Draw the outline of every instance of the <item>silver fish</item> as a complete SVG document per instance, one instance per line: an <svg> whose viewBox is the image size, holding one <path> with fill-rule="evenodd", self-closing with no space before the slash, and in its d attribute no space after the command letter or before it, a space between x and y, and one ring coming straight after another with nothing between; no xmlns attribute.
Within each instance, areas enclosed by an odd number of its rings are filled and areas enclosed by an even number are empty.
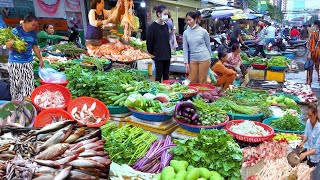
<svg viewBox="0 0 320 180"><path fill-rule="evenodd" d="M46 149L38 154L35 158L38 159L49 160L54 158L57 157L62 154L69 148L69 144L67 143L57 143L59 144L54 144L50 146Z"/></svg>
<svg viewBox="0 0 320 180"><path fill-rule="evenodd" d="M39 152L43 150L52 145L57 144L62 142L67 138L68 138L70 134L72 131L73 125L70 125L66 127L62 129L61 129L58 131L42 145L38 148L39 150Z"/></svg>
<svg viewBox="0 0 320 180"><path fill-rule="evenodd" d="M65 179L69 176L71 168L72 168L72 166L68 166L70 167L65 168L58 173L54 178L53 180L61 180Z"/></svg>
<svg viewBox="0 0 320 180"><path fill-rule="evenodd" d="M50 167L44 166L39 167L36 171L36 173L43 174L52 174L56 172L57 170L57 169Z"/></svg>
<svg viewBox="0 0 320 180"><path fill-rule="evenodd" d="M55 177L53 175L49 174L44 174L38 177L33 179L34 180L51 180Z"/></svg>
<svg viewBox="0 0 320 180"><path fill-rule="evenodd" d="M56 162L61 165L63 165L74 160L78 158L78 154L73 155L69 156L56 160L55 162Z"/></svg>
<svg viewBox="0 0 320 180"><path fill-rule="evenodd" d="M38 164L44 166L52 167L55 168L60 167L60 163L59 165L57 162L50 160L43 160L35 159L34 161Z"/></svg>
<svg viewBox="0 0 320 180"><path fill-rule="evenodd" d="M70 170L70 179L75 180L75 179L80 180L95 180L99 179L99 178L88 174L77 171L72 170L71 172Z"/></svg>
<svg viewBox="0 0 320 180"><path fill-rule="evenodd" d="M21 124L24 128L26 125L26 117L24 113L21 113L19 120L19 124Z"/></svg>
<svg viewBox="0 0 320 180"><path fill-rule="evenodd" d="M40 129L41 130L36 131L36 134L43 134L49 132L55 131L60 129L74 122L68 120L67 121L63 121L47 125Z"/></svg>
<svg viewBox="0 0 320 180"><path fill-rule="evenodd" d="M29 118L30 122L33 118L31 113L28 108L24 107L23 108L23 112L26 116L28 120Z"/></svg>
<svg viewBox="0 0 320 180"><path fill-rule="evenodd" d="M78 138L82 136L86 133L85 128L80 128L78 129L71 135L65 140L65 143L71 143L77 140Z"/></svg>
<svg viewBox="0 0 320 180"><path fill-rule="evenodd" d="M67 163L67 165L75 167L84 168L98 168L103 169L105 166L102 164L92 160L82 159L77 159L73 161Z"/></svg>
<svg viewBox="0 0 320 180"><path fill-rule="evenodd" d="M95 137L99 137L101 134L101 130L100 129L96 129L98 130L93 131L90 133L76 140L75 143L81 142L81 141L93 138Z"/></svg>

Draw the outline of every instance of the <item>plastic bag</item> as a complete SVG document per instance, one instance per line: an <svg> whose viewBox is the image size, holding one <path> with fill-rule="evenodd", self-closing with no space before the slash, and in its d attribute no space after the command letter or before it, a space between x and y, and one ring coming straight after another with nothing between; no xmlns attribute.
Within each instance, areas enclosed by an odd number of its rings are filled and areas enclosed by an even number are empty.
<svg viewBox="0 0 320 180"><path fill-rule="evenodd" d="M164 103L162 107L162 111L168 115L170 116L174 114L175 110L175 107L178 102L167 102L169 103Z"/></svg>
<svg viewBox="0 0 320 180"><path fill-rule="evenodd" d="M218 77L209 67L208 73L208 77L209 75L212 84L216 84L217 82Z"/></svg>
<svg viewBox="0 0 320 180"><path fill-rule="evenodd" d="M60 72L57 71L51 68L40 68L39 66L39 72L38 74L42 81L50 83L62 83L66 82L66 75L64 73Z"/></svg>

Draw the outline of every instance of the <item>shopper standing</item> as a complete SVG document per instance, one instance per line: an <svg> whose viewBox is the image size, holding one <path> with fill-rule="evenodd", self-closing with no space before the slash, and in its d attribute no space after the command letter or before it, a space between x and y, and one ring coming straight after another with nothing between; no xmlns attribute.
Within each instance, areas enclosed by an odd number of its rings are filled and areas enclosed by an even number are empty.
<svg viewBox="0 0 320 180"><path fill-rule="evenodd" d="M208 32L197 24L198 20L198 16L196 12L189 12L186 16L186 20L189 27L183 34L183 44L184 60L187 72L189 72L189 78L192 83L206 83L207 79L208 71L210 66L211 54L211 49L209 36Z"/></svg>
<svg viewBox="0 0 320 180"><path fill-rule="evenodd" d="M235 24L232 32L230 36L230 44L228 45L232 46L235 43L240 44L238 43L244 44L244 42L242 38L242 31L245 27L246 26L246 22L244 20L240 20L239 22Z"/></svg>
<svg viewBox="0 0 320 180"><path fill-rule="evenodd" d="M320 161L320 118L319 118L317 106L314 104L310 104L308 107L308 120L306 124L305 130L304 137L301 143L300 144L301 149L307 141L307 149L300 154L300 158L302 161L307 160L307 164L311 167L315 167Z"/></svg>
<svg viewBox="0 0 320 180"><path fill-rule="evenodd" d="M171 15L170 11L168 15L168 20L166 22L167 26L168 24L169 29L170 43L171 51L174 52L176 51L174 50L178 47L177 43L176 38L175 32L176 34L176 28L173 22L173 20L171 16Z"/></svg>
<svg viewBox="0 0 320 180"><path fill-rule="evenodd" d="M268 46L270 42L272 45L272 47L275 43L276 29L270 22L269 25L267 29L266 30L266 36L267 34L266 41L266 46Z"/></svg>
<svg viewBox="0 0 320 180"><path fill-rule="evenodd" d="M263 22L259 22L258 24L260 28L260 31L257 38L255 42L256 44L256 49L254 53L254 56L258 56L259 52L265 59L266 57L266 55L264 51L265 39L266 29L264 28L264 24Z"/></svg>
<svg viewBox="0 0 320 180"><path fill-rule="evenodd" d="M320 74L319 70L320 58L320 20L317 20L314 22L313 31L310 37L309 44L309 50L307 57L308 59L312 59L317 73L318 75L318 81L320 81ZM307 84L311 84L312 80L313 71L309 71L308 74L308 80Z"/></svg>
<svg viewBox="0 0 320 180"><path fill-rule="evenodd" d="M300 38L301 40L305 40L309 37L309 33L307 27L307 25L304 25L301 31L301 34Z"/></svg>
<svg viewBox="0 0 320 180"><path fill-rule="evenodd" d="M154 56L153 61L154 59L156 71L156 76L155 80L159 82L161 82L161 80L168 80L169 78L169 73L171 54L170 40L169 29L168 25L165 23L168 19L168 14L169 12L165 5L159 5L154 8L155 11L157 16L157 20L152 23L149 27L148 29L147 40L147 46L148 52Z"/></svg>
<svg viewBox="0 0 320 180"><path fill-rule="evenodd" d="M8 68L10 81L10 89L12 100L22 100L26 97L30 97L32 92L34 88L34 78L33 65L33 61L32 50L40 61L40 67L43 67L44 65L37 42L37 35L35 30L38 26L38 19L33 14L29 13L24 19L22 25L12 29L12 33L22 39L27 43L27 47L26 51L20 53L13 48L14 39L6 43L6 48L10 49L9 58Z"/></svg>

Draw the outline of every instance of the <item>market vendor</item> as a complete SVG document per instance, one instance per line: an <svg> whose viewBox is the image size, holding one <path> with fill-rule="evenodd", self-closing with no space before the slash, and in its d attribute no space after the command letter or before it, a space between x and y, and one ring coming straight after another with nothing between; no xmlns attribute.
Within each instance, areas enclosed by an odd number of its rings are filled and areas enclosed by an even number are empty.
<svg viewBox="0 0 320 180"><path fill-rule="evenodd" d="M40 50L37 43L37 35L35 31L38 25L38 19L30 12L25 18L21 26L12 29L12 33L22 39L27 43L27 47L26 51L20 53L17 50L13 49L14 40L10 40L10 41L6 43L6 48L10 49L9 58L8 68L10 81L10 88L12 100L22 100L26 97L30 97L32 92L34 88L34 80L33 63L33 59L32 50L40 61L40 67L43 67L44 63L40 54Z"/></svg>
<svg viewBox="0 0 320 180"><path fill-rule="evenodd" d="M228 59L224 64L226 67L237 71L241 71L240 67L242 63L242 60L240 54L241 50L239 45L238 43L234 43L231 47L231 53L228 54Z"/></svg>
<svg viewBox="0 0 320 180"><path fill-rule="evenodd" d="M90 39L100 39L104 36L103 35L102 25L104 25L108 24L108 11L104 9L105 3L104 5L104 0L93 0L91 3L91 9L89 12L88 16L89 22L87 28L85 39L89 40Z"/></svg>
<svg viewBox="0 0 320 180"><path fill-rule="evenodd" d="M54 35L54 26L51 24L44 24L43 29L43 31L40 31L37 36L38 40L38 44L40 48L42 48L48 45L52 45L53 44L53 40L69 40L69 38L64 36L56 35Z"/></svg>
<svg viewBox="0 0 320 180"><path fill-rule="evenodd" d="M305 142L307 142L307 149L303 152L300 154L300 158L302 161L307 159L307 164L312 167L316 166L320 161L320 119L318 113L317 105L311 103L308 107L308 120L306 124L305 130L304 137L301 143L300 142L300 147L303 147Z"/></svg>
<svg viewBox="0 0 320 180"><path fill-rule="evenodd" d="M230 84L231 85L232 85L237 73L234 70L226 68L223 64L223 63L227 61L227 53L224 51L222 51L218 53L218 58L220 59L216 62L214 64L211 68L211 70L215 72L218 76L218 79L216 84L214 85L219 86L223 86L224 89L228 89Z"/></svg>

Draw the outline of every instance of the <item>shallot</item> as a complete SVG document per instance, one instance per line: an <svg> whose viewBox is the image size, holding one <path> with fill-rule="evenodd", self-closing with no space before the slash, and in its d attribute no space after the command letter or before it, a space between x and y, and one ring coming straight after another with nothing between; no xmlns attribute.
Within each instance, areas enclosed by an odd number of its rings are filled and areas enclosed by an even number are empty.
<svg viewBox="0 0 320 180"><path fill-rule="evenodd" d="M46 109L53 108L62 108L64 107L66 103L64 97L60 91L52 91L46 90L36 95L34 99L35 104L36 104L42 108Z"/></svg>

